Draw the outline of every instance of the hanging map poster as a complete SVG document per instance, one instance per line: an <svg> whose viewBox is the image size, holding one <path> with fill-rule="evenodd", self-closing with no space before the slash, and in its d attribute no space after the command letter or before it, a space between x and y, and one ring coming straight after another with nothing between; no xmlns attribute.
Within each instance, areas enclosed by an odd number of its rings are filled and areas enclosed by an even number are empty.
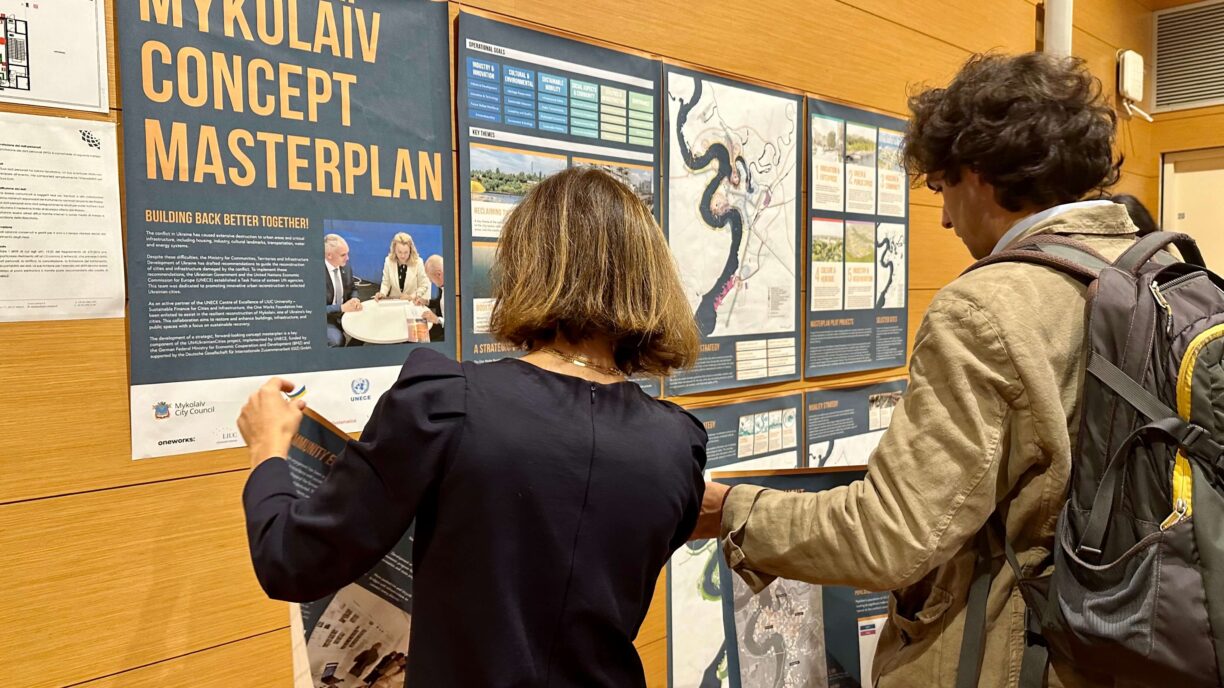
<svg viewBox="0 0 1224 688"><path fill-rule="evenodd" d="M727 660L728 685L732 688L859 688L870 685L871 666L880 630L887 617L888 594L835 586L822 586L779 578L756 595L739 576L731 572L722 556L717 556L723 608L723 629ZM855 468L782 470L714 473L715 480L731 485L753 485L791 492L817 492L843 486L862 478L866 471Z"/></svg>
<svg viewBox="0 0 1224 688"><path fill-rule="evenodd" d="M721 589L718 568L719 552L716 539L687 542L669 560L667 576L668 638L670 685L714 688L727 685L727 668L722 625ZM802 461L802 397L798 394L689 409L705 425L708 434L706 471L783 469L799 467Z"/></svg>
<svg viewBox="0 0 1224 688"><path fill-rule="evenodd" d="M802 100L795 95L668 65L666 69L666 212L664 225L681 274L681 279L702 335L702 351L695 368L676 374L668 381L668 395L743 387L799 379L801 266Z"/></svg>

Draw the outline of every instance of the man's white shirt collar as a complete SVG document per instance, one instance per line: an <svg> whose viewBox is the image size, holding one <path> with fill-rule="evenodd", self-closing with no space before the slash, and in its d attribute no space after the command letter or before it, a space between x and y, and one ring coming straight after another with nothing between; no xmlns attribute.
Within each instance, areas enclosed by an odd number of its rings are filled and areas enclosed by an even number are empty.
<svg viewBox="0 0 1224 688"><path fill-rule="evenodd" d="M1058 205L1028 216L1018 221L1001 237L991 252L991 255L998 254L1019 237L1031 228L1044 221L1070 210L1097 206L1105 204L1113 204L1111 200L1090 200Z"/></svg>

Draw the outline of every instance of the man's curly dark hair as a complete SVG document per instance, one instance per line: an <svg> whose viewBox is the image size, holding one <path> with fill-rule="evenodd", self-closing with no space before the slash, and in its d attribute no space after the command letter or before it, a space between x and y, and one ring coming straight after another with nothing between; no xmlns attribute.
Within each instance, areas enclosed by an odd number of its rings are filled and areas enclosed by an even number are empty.
<svg viewBox="0 0 1224 688"><path fill-rule="evenodd" d="M1045 207L1075 201L1092 191L1112 186L1119 180L1122 159L1113 155L1117 116L1103 98L1101 84L1080 58L1059 58L1036 52L1014 56L978 55L971 57L947 88L930 88L908 98L912 115L905 141L904 154L908 169L918 181L937 172L948 184L958 184L964 166L995 187L997 203L1014 213L1028 207Z"/></svg>

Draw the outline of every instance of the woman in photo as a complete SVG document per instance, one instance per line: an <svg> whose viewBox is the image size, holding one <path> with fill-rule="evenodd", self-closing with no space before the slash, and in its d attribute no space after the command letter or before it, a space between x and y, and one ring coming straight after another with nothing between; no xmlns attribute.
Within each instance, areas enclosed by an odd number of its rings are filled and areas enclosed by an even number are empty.
<svg viewBox="0 0 1224 688"><path fill-rule="evenodd" d="M381 286L374 297L377 301L386 298L411 300L419 306L428 301L430 290L430 283L425 272L424 263L418 252L412 237L404 232L398 232L392 239L389 252L385 260Z"/></svg>
<svg viewBox="0 0 1224 688"><path fill-rule="evenodd" d="M238 421L255 467L243 492L250 548L257 577L271 598L302 602L318 599L357 579L388 552L415 521L413 614L406 670L406 686L569 686L620 688L646 685L643 669L633 643L648 609L661 568L693 530L703 497L706 436L703 424L678 406L647 396L629 375L665 375L696 360L699 336L664 235L647 208L630 189L602 171L576 168L559 173L536 186L506 219L493 267L492 333L527 354L481 365L456 362L428 349L413 350L393 387L381 397L359 440L350 442L312 498L297 498L285 457L301 417L302 402L286 400L289 382L273 378L252 396Z"/></svg>

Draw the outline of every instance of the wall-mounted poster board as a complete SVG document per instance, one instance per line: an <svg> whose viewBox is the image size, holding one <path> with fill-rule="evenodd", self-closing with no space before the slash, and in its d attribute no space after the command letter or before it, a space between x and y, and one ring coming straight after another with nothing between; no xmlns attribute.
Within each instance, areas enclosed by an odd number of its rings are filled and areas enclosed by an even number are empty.
<svg viewBox="0 0 1224 688"><path fill-rule="evenodd" d="M726 654L723 640L721 591L717 565L721 558L716 539L688 541L674 553L667 568L668 650L669 686L694 686L725 685ZM787 395L694 408L689 411L704 423L708 433L707 471L793 469L803 464L802 394Z"/></svg>
<svg viewBox="0 0 1224 688"><path fill-rule="evenodd" d="M843 587L817 585L779 578L755 595L745 582L727 567L723 557L718 557L723 611L723 629L727 658L728 685L732 688L759 686L827 686L831 688L858 688L870 684L872 661L879 635L888 613L888 594ZM717 473L712 477L729 485L752 485L790 492L818 492L844 486L864 477L865 469L844 467L800 470Z"/></svg>
<svg viewBox="0 0 1224 688"><path fill-rule="evenodd" d="M808 391L805 396L807 456L806 466L814 468L854 466L866 465L891 421L893 411L899 403L907 385L907 380L897 380L872 385L837 389Z"/></svg>
<svg viewBox="0 0 1224 688"><path fill-rule="evenodd" d="M807 344L806 377L897 367L905 364L908 326L908 184L900 153L905 121L862 110L809 98L807 102L809 164Z"/></svg>
<svg viewBox="0 0 1224 688"><path fill-rule="evenodd" d="M659 101L659 62L650 59L464 13L458 20L457 105L462 263L461 285L464 359L482 362L523 353L493 338L489 326L494 304L490 274L504 220L528 191L545 178L570 167L593 167L606 171L630 187L657 214L657 116ZM635 379L647 392L657 396L661 390L657 379Z"/></svg>
<svg viewBox="0 0 1224 688"><path fill-rule="evenodd" d="M729 389L800 379L800 275L802 160L802 98L788 93L670 65L665 68L666 102L665 196L667 205L664 223L685 290L702 334L702 352L694 368L674 374L667 382L667 393L674 396L712 390Z"/></svg>
<svg viewBox="0 0 1224 688"><path fill-rule="evenodd" d="M298 0L295 12L266 14L252 4L119 2L118 8L124 113L127 240L129 267L132 452L139 458L236 446L240 441L233 421L246 395L271 374L307 385L312 406L346 432L361 428L381 391L390 387L411 346L429 347L453 356L456 345L454 326L429 327L438 300L437 283L426 274L424 260L436 255L446 271L454 271L448 12L445 3L369 0L356 7L322 0Z"/></svg>

